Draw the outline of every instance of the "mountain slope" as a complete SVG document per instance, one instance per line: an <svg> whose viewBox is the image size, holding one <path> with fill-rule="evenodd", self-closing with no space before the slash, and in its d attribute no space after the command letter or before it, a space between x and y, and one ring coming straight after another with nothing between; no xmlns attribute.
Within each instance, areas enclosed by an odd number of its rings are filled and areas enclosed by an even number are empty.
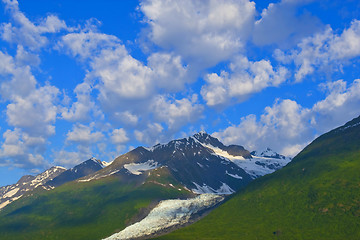
<svg viewBox="0 0 360 240"><path fill-rule="evenodd" d="M50 181L62 173L66 170L65 168L56 166L49 169L35 176L29 175L24 176L15 184L10 185L2 187L0 187L0 209L4 208L7 205L23 196L26 193L31 191L40 186L47 190L52 189L47 186L43 186L46 182Z"/></svg>
<svg viewBox="0 0 360 240"><path fill-rule="evenodd" d="M137 222L162 200L172 201L168 199L193 197L197 193L203 193L230 194L246 185L258 176L276 170L268 164L269 158L251 156L249 151L240 146L235 145L225 146L217 139L212 137L204 132L200 132L190 137L171 141L166 144L159 144L149 148L139 147L115 159L110 165L106 166L96 159L91 159L66 171L47 183L50 188L57 187L50 191L41 191L37 189L9 205L0 212L0 239L72 239L76 240L85 239L89 240L107 237L122 230L131 223ZM200 202L189 199L180 204L182 208L169 209L165 203L170 218L155 231L144 230L144 234L153 234L181 226L199 217L218 201ZM288 162L277 159L283 165ZM212 197L216 199L224 199L219 196ZM153 223L158 221L151 217ZM152 228L146 224L139 224ZM243 169L241 164L247 167ZM172 218L175 213L176 217Z"/></svg>
<svg viewBox="0 0 360 240"><path fill-rule="evenodd" d="M160 200L190 197L194 195L185 189L163 168L158 168L155 175L145 179L141 177L135 177L131 179L123 179L123 175L115 175L103 178L99 180L87 182L68 182L50 191L33 192L33 194L18 200L9 205L0 212L0 239L14 240L37 239L61 239L84 240L96 240L104 238L123 229L130 223L135 222L149 212L151 207L155 206Z"/></svg>
<svg viewBox="0 0 360 240"><path fill-rule="evenodd" d="M46 182L46 185L52 187L57 187L63 184L80 178L101 170L105 165L101 161L94 158L90 158L92 159L87 160L76 166L63 172L54 178Z"/></svg>
<svg viewBox="0 0 360 240"><path fill-rule="evenodd" d="M343 126L321 136L315 140L296 156L290 164L275 173L262 177L254 181L245 189L234 196L228 201L212 212L206 217L193 225L159 238L162 239L280 239L360 239L360 116Z"/></svg>
<svg viewBox="0 0 360 240"><path fill-rule="evenodd" d="M124 175L127 171L128 174L140 175L145 171L157 168L161 166L166 167L174 177L176 179L195 193L206 193L229 194L245 186L255 178L272 172L288 163L288 159L274 159L252 156L249 151L240 146L234 145L226 146L217 139L204 132L200 132L190 137L171 141L166 144L158 144L150 148L139 147L115 159L111 165L93 174L91 174L78 181L90 181L122 172ZM274 167L272 162L279 164Z"/></svg>

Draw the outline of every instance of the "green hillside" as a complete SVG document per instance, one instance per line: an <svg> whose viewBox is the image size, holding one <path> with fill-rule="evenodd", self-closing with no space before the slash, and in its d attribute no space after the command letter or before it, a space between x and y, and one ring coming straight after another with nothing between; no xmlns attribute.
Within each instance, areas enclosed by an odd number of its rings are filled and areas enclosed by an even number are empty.
<svg viewBox="0 0 360 240"><path fill-rule="evenodd" d="M171 176L167 170L163 168L153 170L154 174L147 178L144 185L133 179L122 179L121 176L114 176L94 181L80 183L72 182L49 191L32 192L32 196L24 197L6 207L0 214L0 240L21 240L25 239L34 240L56 239L77 240L98 240L110 235L123 229L129 223L135 220L149 210L147 207L162 199L185 197L192 195L180 186ZM167 186L169 183L173 184L176 188ZM177 188L182 188L181 192Z"/></svg>
<svg viewBox="0 0 360 240"><path fill-rule="evenodd" d="M199 222L157 239L243 239L247 240L256 239L284 239L329 240L360 239L360 117L341 127L319 137L303 150L292 162L282 169L272 174L260 178L251 183L248 187L234 196Z"/></svg>

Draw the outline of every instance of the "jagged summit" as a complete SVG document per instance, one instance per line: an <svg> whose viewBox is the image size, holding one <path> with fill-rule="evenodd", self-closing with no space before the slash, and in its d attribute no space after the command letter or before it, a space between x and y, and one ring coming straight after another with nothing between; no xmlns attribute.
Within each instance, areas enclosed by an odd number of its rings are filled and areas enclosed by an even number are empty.
<svg viewBox="0 0 360 240"><path fill-rule="evenodd" d="M70 169L65 171L58 176L51 180L46 183L47 186L56 187L61 185L67 182L75 180L93 173L98 171L104 168L104 164L99 160L93 157L89 159Z"/></svg>
<svg viewBox="0 0 360 240"><path fill-rule="evenodd" d="M260 157L253 158L249 151L243 147L238 145L231 145L227 146L217 139L204 131L201 131L188 137L170 141L164 144L157 144L151 147L139 147L115 159L112 164L100 171L78 180L81 182L94 180L112 175L119 175L123 179L136 176L144 176L146 172L149 174L159 168L166 168L174 178L196 193L211 193L228 194L232 193L255 178L272 172L288 163L286 162L278 163L276 160Z"/></svg>

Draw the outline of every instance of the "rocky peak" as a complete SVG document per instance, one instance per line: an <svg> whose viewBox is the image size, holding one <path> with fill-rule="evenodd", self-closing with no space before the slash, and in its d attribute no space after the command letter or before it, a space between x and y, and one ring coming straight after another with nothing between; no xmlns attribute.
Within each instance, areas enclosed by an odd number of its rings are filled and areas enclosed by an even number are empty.
<svg viewBox="0 0 360 240"><path fill-rule="evenodd" d="M193 135L193 139L194 138L200 142L204 144L214 146L212 147L217 147L221 149L224 147L224 144L220 142L217 138L215 138L208 134L204 131L200 131L200 132Z"/></svg>

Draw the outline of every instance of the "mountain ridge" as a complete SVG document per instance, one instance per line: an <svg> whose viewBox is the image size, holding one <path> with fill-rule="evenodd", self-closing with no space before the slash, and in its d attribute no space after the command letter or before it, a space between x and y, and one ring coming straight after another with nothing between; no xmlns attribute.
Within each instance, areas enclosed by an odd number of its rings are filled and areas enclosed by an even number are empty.
<svg viewBox="0 0 360 240"><path fill-rule="evenodd" d="M31 191L40 186L47 190L52 188L49 186L44 186L46 182L50 181L65 171L67 170L62 167L58 166L54 166L35 176L30 175L26 175L20 178L17 183L8 186L0 187L0 210L12 202L20 198L27 192Z"/></svg>
<svg viewBox="0 0 360 240"><path fill-rule="evenodd" d="M288 163L291 159L285 158L277 160L261 157L253 157L250 152L241 146L235 145L226 146L217 139L203 131L189 137L170 141L164 144L157 144L152 147L138 147L129 152L118 157L108 166L101 170L80 179L78 181L83 182L95 180L115 174L121 175L132 174L139 175L149 170L154 169L160 166L168 167L173 176L187 187L197 193L208 193L231 194L241 187L244 186L255 178L274 171L282 167ZM136 172L130 171L137 168Z"/></svg>
<svg viewBox="0 0 360 240"><path fill-rule="evenodd" d="M288 165L272 174L264 176L255 180L244 189L232 196L229 200L213 211L209 215L193 225L156 239L197 239L201 238L222 239L305 239L336 239L360 239L360 206L359 202L360 196L359 182L360 160L360 116L345 124L320 136L302 150Z"/></svg>

